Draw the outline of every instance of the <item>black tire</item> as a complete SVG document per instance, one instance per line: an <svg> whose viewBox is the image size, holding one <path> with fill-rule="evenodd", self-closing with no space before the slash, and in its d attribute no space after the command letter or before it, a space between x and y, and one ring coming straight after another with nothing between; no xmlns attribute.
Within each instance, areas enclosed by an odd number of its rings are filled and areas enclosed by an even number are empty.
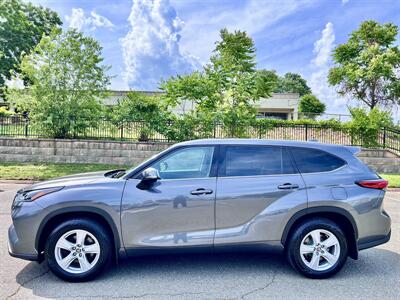
<svg viewBox="0 0 400 300"><path fill-rule="evenodd" d="M95 221L84 218L75 218L63 222L56 227L50 234L45 245L45 258L50 269L55 275L64 280L74 282L81 282L91 280L99 275L111 261L112 253L112 241L109 234L102 225ZM98 241L100 248L99 258L93 267L86 272L77 274L69 272L60 267L60 266L57 262L55 255L55 248L58 240L66 233L72 230L76 230L81 229L86 231L93 235Z"/></svg>
<svg viewBox="0 0 400 300"><path fill-rule="evenodd" d="M291 266L300 273L307 277L315 279L320 279L327 278L334 275L341 270L347 260L348 252L348 246L346 236L339 226L334 222L325 218L313 218L303 222L292 232L286 245L286 256ZM339 257L335 264L326 270L315 270L307 266L302 260L300 252L300 246L303 239L305 237L312 231L317 229L326 230L334 234L337 239L338 239L340 247L340 252Z"/></svg>

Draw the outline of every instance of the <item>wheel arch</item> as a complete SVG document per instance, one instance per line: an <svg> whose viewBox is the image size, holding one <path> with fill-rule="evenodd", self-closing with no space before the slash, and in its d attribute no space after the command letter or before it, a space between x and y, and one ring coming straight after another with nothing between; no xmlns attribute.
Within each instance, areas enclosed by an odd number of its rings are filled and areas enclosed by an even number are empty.
<svg viewBox="0 0 400 300"><path fill-rule="evenodd" d="M120 254L121 255L120 251L121 247L121 243L117 227L111 216L108 213L101 209L93 207L71 207L67 208L64 208L54 211L49 214L44 218L39 226L37 234L35 240L35 247L39 254L39 261L44 260L41 254L44 250L46 239L50 233L57 225L66 220L79 217L93 219L103 225L107 230L111 236L114 244L114 252L117 260Z"/></svg>
<svg viewBox="0 0 400 300"><path fill-rule="evenodd" d="M322 217L327 218L333 221L345 232L346 236L349 246L349 256L354 259L358 259L358 250L357 245L358 235L358 231L356 223L353 217L350 213L345 210L341 208L328 206L320 206L318 207L306 208L296 213L290 218L285 227L283 232L281 241L282 245L286 248L286 244L288 240L296 225L310 218L315 217Z"/></svg>

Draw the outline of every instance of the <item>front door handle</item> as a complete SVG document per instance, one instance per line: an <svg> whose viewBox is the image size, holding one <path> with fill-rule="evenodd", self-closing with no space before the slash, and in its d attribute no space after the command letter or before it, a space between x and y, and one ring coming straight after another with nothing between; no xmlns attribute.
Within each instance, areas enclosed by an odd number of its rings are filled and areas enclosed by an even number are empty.
<svg viewBox="0 0 400 300"><path fill-rule="evenodd" d="M278 189L295 189L299 188L299 185L295 184L287 183L281 185L280 186L279 184Z"/></svg>
<svg viewBox="0 0 400 300"><path fill-rule="evenodd" d="M191 190L191 194L194 195L212 194L213 192L213 190L209 189L200 188L192 191Z"/></svg>

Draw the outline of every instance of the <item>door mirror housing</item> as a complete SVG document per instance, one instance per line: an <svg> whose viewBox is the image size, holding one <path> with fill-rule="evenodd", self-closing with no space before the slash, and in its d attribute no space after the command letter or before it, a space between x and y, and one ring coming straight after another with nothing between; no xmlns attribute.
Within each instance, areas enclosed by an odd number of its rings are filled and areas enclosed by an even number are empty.
<svg viewBox="0 0 400 300"><path fill-rule="evenodd" d="M153 168L146 168L142 173L142 177L141 181L144 183L149 184L151 184L155 182L160 179L159 173L157 169Z"/></svg>

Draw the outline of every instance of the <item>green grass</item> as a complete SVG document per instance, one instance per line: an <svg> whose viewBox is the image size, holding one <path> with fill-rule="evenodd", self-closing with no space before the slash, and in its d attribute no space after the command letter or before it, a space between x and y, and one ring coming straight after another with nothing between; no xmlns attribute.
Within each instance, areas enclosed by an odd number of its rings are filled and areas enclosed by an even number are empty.
<svg viewBox="0 0 400 300"><path fill-rule="evenodd" d="M0 162L0 179L27 180L44 180L78 173L98 171L125 168L129 168L129 166L123 166L103 164L83 164L53 163L32 163ZM389 187L395 187L400 188L400 174L379 174L385 179L389 181Z"/></svg>
<svg viewBox="0 0 400 300"><path fill-rule="evenodd" d="M44 180L78 173L99 171L106 170L126 168L127 167L122 166L103 164L83 164L55 163L28 163L4 162L0 162L0 179L25 180Z"/></svg>
<svg viewBox="0 0 400 300"><path fill-rule="evenodd" d="M396 188L400 188L400 174L380 174L381 177L389 181L389 187Z"/></svg>

